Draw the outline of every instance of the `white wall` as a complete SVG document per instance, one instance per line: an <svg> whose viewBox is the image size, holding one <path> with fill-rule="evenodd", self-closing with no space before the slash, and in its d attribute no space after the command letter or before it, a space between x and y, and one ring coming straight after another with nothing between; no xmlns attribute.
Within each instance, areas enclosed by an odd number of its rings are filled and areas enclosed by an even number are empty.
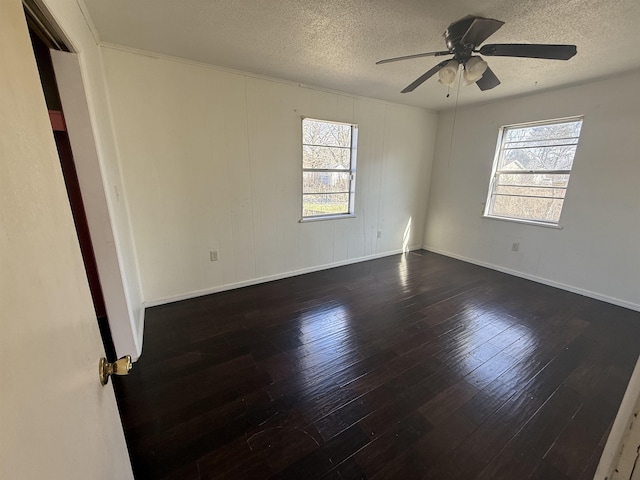
<svg viewBox="0 0 640 480"><path fill-rule="evenodd" d="M136 359L141 352L143 316L142 295L130 224L112 128L102 63L102 55L91 29L78 3L64 0L43 0L46 9L67 38L73 49L78 55L92 123L91 128L97 150L97 158L74 155L94 249L112 335L118 355L130 354ZM69 122L70 136L74 135Z"/></svg>
<svg viewBox="0 0 640 480"><path fill-rule="evenodd" d="M640 309L640 135L640 73L636 72L615 78L486 105L459 109L452 134L453 111L441 112L439 119L424 246L428 249L582 293L635 309ZM481 218L487 194L499 127L504 125L576 115L584 114L583 127L560 223L564 229L555 229ZM510 251L513 241L521 244L518 252Z"/></svg>
<svg viewBox="0 0 640 480"><path fill-rule="evenodd" d="M306 88L288 83L259 78L179 60L105 47L103 51L116 133L146 304L154 304L340 263L402 250L404 230L411 219L410 246L421 246L422 240L437 116L425 110ZM299 223L301 212L301 116L358 123L359 135L356 192L356 218L304 223ZM209 261L209 250L219 250L219 262Z"/></svg>

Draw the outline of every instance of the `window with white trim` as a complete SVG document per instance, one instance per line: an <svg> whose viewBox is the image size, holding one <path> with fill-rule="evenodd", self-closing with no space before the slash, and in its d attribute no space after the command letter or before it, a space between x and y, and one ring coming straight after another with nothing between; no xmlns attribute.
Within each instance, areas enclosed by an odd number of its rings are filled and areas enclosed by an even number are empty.
<svg viewBox="0 0 640 480"><path fill-rule="evenodd" d="M357 139L357 125L306 118L302 119L302 172L303 177L302 204L302 220L333 218L348 216L353 216L354 212Z"/></svg>
<svg viewBox="0 0 640 480"><path fill-rule="evenodd" d="M503 126L499 132L498 143L484 216L554 226L558 225L576 152L582 124L582 116L563 119L508 126Z"/></svg>

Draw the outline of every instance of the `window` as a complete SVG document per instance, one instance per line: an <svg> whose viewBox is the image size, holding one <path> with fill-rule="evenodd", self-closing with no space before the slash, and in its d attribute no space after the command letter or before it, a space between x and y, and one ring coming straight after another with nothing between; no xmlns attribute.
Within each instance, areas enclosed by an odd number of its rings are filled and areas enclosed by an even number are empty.
<svg viewBox="0 0 640 480"><path fill-rule="evenodd" d="M485 216L539 224L557 226L559 221L580 134L582 123L582 116L565 119L509 126L505 126L500 129L497 149L485 212Z"/></svg>
<svg viewBox="0 0 640 480"><path fill-rule="evenodd" d="M303 176L302 209L302 220L329 218L334 218L342 216L354 216L355 171L357 140L357 125L303 118L302 123Z"/></svg>

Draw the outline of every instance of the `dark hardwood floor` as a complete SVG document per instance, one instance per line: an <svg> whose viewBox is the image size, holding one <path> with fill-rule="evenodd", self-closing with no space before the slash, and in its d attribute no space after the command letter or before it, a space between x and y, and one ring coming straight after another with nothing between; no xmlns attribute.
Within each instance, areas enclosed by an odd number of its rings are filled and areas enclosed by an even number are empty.
<svg viewBox="0 0 640 480"><path fill-rule="evenodd" d="M146 316L144 352L129 376L114 380L136 479L507 479L591 479L640 349L640 313L430 253L418 251L148 309Z"/></svg>

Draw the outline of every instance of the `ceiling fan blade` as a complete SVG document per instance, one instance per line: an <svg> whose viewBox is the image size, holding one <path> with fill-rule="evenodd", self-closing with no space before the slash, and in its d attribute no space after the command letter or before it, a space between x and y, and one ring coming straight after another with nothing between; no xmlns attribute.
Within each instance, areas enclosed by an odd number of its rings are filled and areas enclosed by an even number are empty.
<svg viewBox="0 0 640 480"><path fill-rule="evenodd" d="M499 85L501 82L488 66L483 75L476 83L479 88L483 91L491 89Z"/></svg>
<svg viewBox="0 0 640 480"><path fill-rule="evenodd" d="M568 60L577 53L577 49L575 45L539 44L488 44L483 46L478 52L483 55L490 56L498 56L519 57L564 60Z"/></svg>
<svg viewBox="0 0 640 480"><path fill-rule="evenodd" d="M391 58L382 60L376 62L377 65L382 64L405 60L424 57L431 56L439 56L452 54L448 51L438 51L436 52L429 52L423 53L404 56Z"/></svg>
<svg viewBox="0 0 640 480"><path fill-rule="evenodd" d="M411 92L415 89L436 73L449 62L449 60L445 60L432 68L426 72L400 92L403 93L407 93Z"/></svg>
<svg viewBox="0 0 640 480"><path fill-rule="evenodd" d="M476 18L472 23L469 28L460 41L461 44L466 45L478 46L499 29L505 23L499 20L484 18Z"/></svg>

